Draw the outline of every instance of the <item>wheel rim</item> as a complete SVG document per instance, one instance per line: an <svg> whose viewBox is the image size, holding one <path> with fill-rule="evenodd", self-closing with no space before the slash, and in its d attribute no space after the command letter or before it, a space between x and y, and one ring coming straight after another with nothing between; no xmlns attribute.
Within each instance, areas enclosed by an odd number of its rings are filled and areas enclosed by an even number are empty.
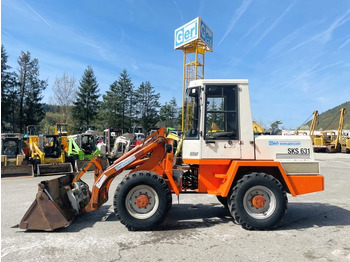
<svg viewBox="0 0 350 262"><path fill-rule="evenodd" d="M150 217L157 211L159 204L159 200L158 195L155 190L151 187L146 185L140 185L131 189L128 193L125 200L125 204L126 208L130 215L138 219L146 219Z"/></svg>
<svg viewBox="0 0 350 262"><path fill-rule="evenodd" d="M248 215L256 219L265 219L269 217L273 214L276 209L276 197L272 191L268 188L264 186L254 186L247 191L244 196L243 200L243 204L244 208Z"/></svg>

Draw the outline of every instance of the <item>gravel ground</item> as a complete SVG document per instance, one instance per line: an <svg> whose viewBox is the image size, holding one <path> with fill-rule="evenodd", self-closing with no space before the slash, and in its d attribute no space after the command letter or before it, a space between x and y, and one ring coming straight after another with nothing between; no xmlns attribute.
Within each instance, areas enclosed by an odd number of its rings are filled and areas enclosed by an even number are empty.
<svg viewBox="0 0 350 262"><path fill-rule="evenodd" d="M122 176L117 177L110 188L110 200L98 210L77 217L71 226L54 232L28 232L11 227L19 222L34 199L37 191L37 185L43 178L14 177L1 179L1 261L70 261L74 260L89 261L234 261L350 261L350 154L315 154L316 159L320 161L321 172L325 177L325 191L294 197L289 196L288 212L279 227L270 231L248 231L233 223L229 213L217 200L215 196L205 195L181 195L178 203L177 197L173 195L173 206L163 224L154 232L129 232L118 220L113 212L113 193ZM91 184L92 175L88 174L83 179Z"/></svg>

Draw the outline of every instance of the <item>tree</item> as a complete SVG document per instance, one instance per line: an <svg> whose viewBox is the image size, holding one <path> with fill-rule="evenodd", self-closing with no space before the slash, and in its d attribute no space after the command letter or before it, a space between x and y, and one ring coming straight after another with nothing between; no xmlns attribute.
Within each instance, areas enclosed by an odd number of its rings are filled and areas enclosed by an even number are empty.
<svg viewBox="0 0 350 262"><path fill-rule="evenodd" d="M110 86L110 88L103 97L103 100L101 106L101 111L104 115L108 126L113 126L120 127L124 131L130 131L132 127L132 123L134 122L134 111L133 98L134 94L132 81L127 72L125 68L120 75L118 80L113 82Z"/></svg>
<svg viewBox="0 0 350 262"><path fill-rule="evenodd" d="M79 126L89 125L93 122L97 115L100 103L99 103L98 99L100 96L98 86L94 72L92 68L89 65L86 70L85 70L78 89L76 102L74 102L73 113L73 117Z"/></svg>
<svg viewBox="0 0 350 262"><path fill-rule="evenodd" d="M159 92L156 94L154 89L149 81L145 81L147 82L142 82L138 89L136 90L135 94L135 98L137 105L136 110L136 114L138 118L138 121L141 125L144 131L147 132L151 127L155 126L158 121L158 109L160 106L159 100L160 96Z"/></svg>
<svg viewBox="0 0 350 262"><path fill-rule="evenodd" d="M31 59L31 54L27 51L25 54L22 50L20 57L18 58L19 70L18 78L19 86L19 130L21 134L25 126L30 125L37 125L43 119L45 115L42 102L43 96L41 95L42 91L46 89L47 85L47 81L39 79L39 70L38 59Z"/></svg>
<svg viewBox="0 0 350 262"><path fill-rule="evenodd" d="M172 127L177 128L180 123L179 122L179 109L176 102L175 98L173 97L168 104L167 102L162 106L161 107L159 113L159 117L162 122L162 125L164 125L168 127Z"/></svg>
<svg viewBox="0 0 350 262"><path fill-rule="evenodd" d="M17 80L17 74L14 72L8 72L11 68L7 63L8 58L7 54L3 45L1 45L1 126L2 132L16 132L18 123L18 106L17 108L18 102L19 92L18 88L19 86Z"/></svg>
<svg viewBox="0 0 350 262"><path fill-rule="evenodd" d="M77 90L76 85L76 81L74 77L69 77L64 73L61 78L56 78L54 84L52 88L54 94L53 95L53 99L54 101L59 107L60 112L61 116L59 121L62 122L67 122L71 118L72 110L71 110L76 97Z"/></svg>

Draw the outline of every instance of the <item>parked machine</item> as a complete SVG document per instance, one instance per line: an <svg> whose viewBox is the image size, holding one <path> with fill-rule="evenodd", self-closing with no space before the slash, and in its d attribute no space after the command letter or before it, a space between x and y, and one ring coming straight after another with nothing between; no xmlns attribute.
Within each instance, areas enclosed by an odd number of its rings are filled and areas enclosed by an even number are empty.
<svg viewBox="0 0 350 262"><path fill-rule="evenodd" d="M37 136L29 136L29 145L30 149L29 151L31 164L32 162L34 166L34 173L39 176L44 175L57 175L62 174L73 173L73 168L71 163L66 163L66 159L65 152L63 146L61 142L61 136L57 135L41 135Z"/></svg>
<svg viewBox="0 0 350 262"><path fill-rule="evenodd" d="M96 137L93 135L88 133L79 134L73 135L68 137L69 142L67 155L75 170L78 171L96 155L100 155L100 151L96 144ZM105 157L104 159L102 159L104 170L108 165L108 161ZM93 170L93 167L90 169Z"/></svg>
<svg viewBox="0 0 350 262"><path fill-rule="evenodd" d="M34 176L33 165L29 164L28 158L26 156L23 149L24 145L23 137L19 134L11 133L7 134L1 134L1 177L10 176L20 176L18 175Z"/></svg>
<svg viewBox="0 0 350 262"><path fill-rule="evenodd" d="M311 139L307 136L254 136L249 95L248 80L196 80L189 83L187 91L186 122L185 137L182 144L182 164L177 166L173 150L173 139L166 137L166 128L161 128L146 138L143 144L139 145L116 160L111 166L103 170L99 157L95 157L76 175L67 175L51 180L42 181L35 200L19 224L19 228L31 230L52 230L70 225L77 214L98 210L108 199L109 188L114 178L125 170L130 170L118 186L114 195L114 210L118 219L130 230L150 230L156 228L165 218L172 205L172 193L179 196L183 193L204 193L215 195L228 209L234 220L244 228L252 230L264 230L273 228L279 224L287 210L287 193L293 196L324 190L324 177L319 174L319 163L314 160ZM93 186L89 187L82 179L90 165L95 165ZM212 130L212 126L217 126L216 132Z"/></svg>
<svg viewBox="0 0 350 262"><path fill-rule="evenodd" d="M68 146L69 142L68 141L69 131L69 127L67 123L56 123L54 129L55 127L55 131L54 134L58 136L60 136L61 144L62 145L65 152L69 151L68 150Z"/></svg>
<svg viewBox="0 0 350 262"><path fill-rule="evenodd" d="M347 137L343 137L342 140L341 145L342 143L342 152L346 153L350 153L350 138L348 135Z"/></svg>
<svg viewBox="0 0 350 262"><path fill-rule="evenodd" d="M123 150L119 149L121 148L116 147L116 141L118 137L122 135L122 131L120 128L112 127L111 128L105 129L103 133L102 141L97 145L102 155L106 157L112 162L122 155L123 154Z"/></svg>
<svg viewBox="0 0 350 262"><path fill-rule="evenodd" d="M313 140L313 148L315 152L325 152L332 153L341 152L341 140L343 128L343 124L345 111L345 107L340 109L340 114L338 128L336 132L334 131L324 131L319 135L310 134ZM315 117L315 112L317 112L316 110L314 113L314 119Z"/></svg>

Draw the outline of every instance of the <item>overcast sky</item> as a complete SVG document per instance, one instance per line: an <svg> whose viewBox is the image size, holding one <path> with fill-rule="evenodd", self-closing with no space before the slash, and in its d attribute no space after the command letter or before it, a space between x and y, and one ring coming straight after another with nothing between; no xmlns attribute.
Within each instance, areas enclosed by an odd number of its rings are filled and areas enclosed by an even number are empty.
<svg viewBox="0 0 350 262"><path fill-rule="evenodd" d="M128 72L136 88L144 81L149 81L161 95L162 104L174 97L181 106L182 88L182 66L183 52L174 50L174 30L198 16L210 27L214 35L213 52L205 55L205 78L233 78L249 80L253 118L265 126L276 120L283 121L282 127L295 128L309 118L316 109L321 113L340 104L350 100L350 0L296 0L292 1L270 0L230 0L214 1L156 0L75 1L59 0L1 0L1 41L9 57L8 63L14 71L18 69L17 59L22 51L29 51L33 57L39 59L40 79L47 79L49 84L43 101L49 104L54 80L64 73L75 78L79 81L88 65L94 69L101 93L104 94L125 68Z"/></svg>

